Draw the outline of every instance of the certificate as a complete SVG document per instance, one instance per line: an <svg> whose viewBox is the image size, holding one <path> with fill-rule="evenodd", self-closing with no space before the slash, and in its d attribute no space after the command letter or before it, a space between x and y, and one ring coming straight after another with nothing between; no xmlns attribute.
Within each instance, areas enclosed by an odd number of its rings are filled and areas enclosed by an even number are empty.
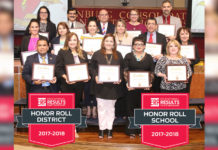
<svg viewBox="0 0 218 150"><path fill-rule="evenodd" d="M132 36L133 38L138 36L142 33L141 32L140 30L129 30L125 32L128 32L126 33Z"/></svg>
<svg viewBox="0 0 218 150"><path fill-rule="evenodd" d="M150 86L150 73L146 71L131 71L129 72L128 73L128 84L130 88L142 89L146 88Z"/></svg>
<svg viewBox="0 0 218 150"><path fill-rule="evenodd" d="M83 39L83 50L87 52L94 52L101 49L101 45L102 39Z"/></svg>
<svg viewBox="0 0 218 150"><path fill-rule="evenodd" d="M39 35L46 37L48 40L49 38L49 33L47 32L39 32Z"/></svg>
<svg viewBox="0 0 218 150"><path fill-rule="evenodd" d="M162 45L160 44L158 44L146 43L145 50L145 52L153 56L156 56L162 54Z"/></svg>
<svg viewBox="0 0 218 150"><path fill-rule="evenodd" d="M38 52L36 51L23 51L25 52L21 52L22 63L21 61L22 65L24 65L25 64L27 57L36 53Z"/></svg>
<svg viewBox="0 0 218 150"><path fill-rule="evenodd" d="M37 80L48 81L53 80L54 74L54 69L55 65L53 64L44 64L34 63L33 65L32 76L32 80Z"/></svg>
<svg viewBox="0 0 218 150"><path fill-rule="evenodd" d="M120 78L120 66L118 65L99 65L98 68L98 76L99 82L119 82Z"/></svg>
<svg viewBox="0 0 218 150"><path fill-rule="evenodd" d="M117 45L117 51L118 51L122 54L123 58L127 55L126 54L130 53L132 51L132 47L127 45Z"/></svg>
<svg viewBox="0 0 218 150"><path fill-rule="evenodd" d="M195 45L181 45L181 55L187 58L187 59L194 60L195 58Z"/></svg>
<svg viewBox="0 0 218 150"><path fill-rule="evenodd" d="M162 24L158 24L158 32L165 35L167 37L171 36L175 36L176 28L176 26L174 25Z"/></svg>
<svg viewBox="0 0 218 150"><path fill-rule="evenodd" d="M167 67L167 81L170 82L175 82L179 81L179 82L183 81L187 81L187 66L185 65L181 65L177 64L179 65L173 64L175 65L169 65L165 66Z"/></svg>
<svg viewBox="0 0 218 150"><path fill-rule="evenodd" d="M78 64L66 65L66 69L68 81L73 82L83 81L88 80L89 75L88 74L88 68L87 63L82 63L84 64Z"/></svg>
<svg viewBox="0 0 218 150"><path fill-rule="evenodd" d="M73 32L76 33L79 39L81 38L82 34L84 34L83 29L81 28L74 28L69 30L71 31L69 32Z"/></svg>
<svg viewBox="0 0 218 150"><path fill-rule="evenodd" d="M59 50L63 48L65 46L61 44L53 44L54 52L55 55L58 55Z"/></svg>

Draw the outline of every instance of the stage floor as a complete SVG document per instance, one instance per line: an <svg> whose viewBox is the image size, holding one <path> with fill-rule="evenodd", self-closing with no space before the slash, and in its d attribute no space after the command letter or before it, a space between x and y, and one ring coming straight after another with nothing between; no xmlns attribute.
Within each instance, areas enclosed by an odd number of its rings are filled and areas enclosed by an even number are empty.
<svg viewBox="0 0 218 150"><path fill-rule="evenodd" d="M82 129L79 133L78 132L79 136L74 144L68 144L60 146L53 148L49 148L42 146L34 144L28 142L28 132L26 131L16 131L16 129L15 128L14 143L14 149L17 150L45 150L49 149L60 150L93 150L117 150L115 149L124 150L143 150L158 149L160 148L156 148L149 146L148 146L141 144L141 140L139 136L135 136L137 137L133 139L130 139L124 132L124 126L118 126L114 127L113 138L108 140L106 136L105 135L104 139L99 139L98 136L98 127L96 126L90 126L86 129ZM175 150L203 150L204 148L204 130L202 129L190 129L189 132L189 144L187 145L181 146L174 148L171 149Z"/></svg>

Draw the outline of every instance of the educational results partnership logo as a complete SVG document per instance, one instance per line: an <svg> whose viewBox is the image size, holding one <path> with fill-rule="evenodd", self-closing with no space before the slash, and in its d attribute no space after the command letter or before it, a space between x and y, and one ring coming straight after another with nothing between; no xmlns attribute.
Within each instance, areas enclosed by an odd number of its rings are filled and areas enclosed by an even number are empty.
<svg viewBox="0 0 218 150"><path fill-rule="evenodd" d="M196 120L196 113L194 109L189 109L189 97L187 93L172 93L167 94L161 93L142 93L141 98L141 105L142 105L141 109L134 109L134 118L129 117L130 123L129 128L136 129L141 126L141 143L147 145L156 147L166 149L187 144L189 143L189 126L192 128L200 128L200 120Z"/></svg>
<svg viewBox="0 0 218 150"><path fill-rule="evenodd" d="M22 109L22 116L17 117L18 121L17 127L23 128L28 126L29 130L29 142L45 146L51 147L55 147L57 146L75 142L75 125L80 128L82 127L86 127L85 121L85 117L82 117L81 113L81 109L75 109L75 93L51 93L47 94L41 93L29 93L29 109Z"/></svg>

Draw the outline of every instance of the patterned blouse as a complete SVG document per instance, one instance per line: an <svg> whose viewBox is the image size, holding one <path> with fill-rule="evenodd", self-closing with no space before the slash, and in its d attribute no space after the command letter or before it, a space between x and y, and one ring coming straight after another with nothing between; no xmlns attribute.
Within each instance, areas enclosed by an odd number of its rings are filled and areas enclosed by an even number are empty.
<svg viewBox="0 0 218 150"><path fill-rule="evenodd" d="M157 63L155 69L155 74L161 73L166 74L166 65L169 64L186 64L187 66L188 76L190 77L192 74L191 68L185 57L183 57L180 59L176 60L170 59L165 56L164 56L160 58ZM173 90L171 91L177 90L181 90L186 88L186 83L182 82L174 82L166 83L163 77L160 85L160 88L166 90Z"/></svg>

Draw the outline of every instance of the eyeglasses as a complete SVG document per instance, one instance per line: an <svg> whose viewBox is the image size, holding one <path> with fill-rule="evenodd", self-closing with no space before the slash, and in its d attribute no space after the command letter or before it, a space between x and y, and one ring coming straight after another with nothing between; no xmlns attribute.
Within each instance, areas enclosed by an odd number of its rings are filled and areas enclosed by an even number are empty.
<svg viewBox="0 0 218 150"><path fill-rule="evenodd" d="M69 13L69 15L76 15L78 13Z"/></svg>
<svg viewBox="0 0 218 150"><path fill-rule="evenodd" d="M134 44L134 46L144 46L144 44Z"/></svg>
<svg viewBox="0 0 218 150"><path fill-rule="evenodd" d="M49 14L46 12L40 12L40 14Z"/></svg>
<svg viewBox="0 0 218 150"><path fill-rule="evenodd" d="M108 14L98 14L101 16L108 16Z"/></svg>

